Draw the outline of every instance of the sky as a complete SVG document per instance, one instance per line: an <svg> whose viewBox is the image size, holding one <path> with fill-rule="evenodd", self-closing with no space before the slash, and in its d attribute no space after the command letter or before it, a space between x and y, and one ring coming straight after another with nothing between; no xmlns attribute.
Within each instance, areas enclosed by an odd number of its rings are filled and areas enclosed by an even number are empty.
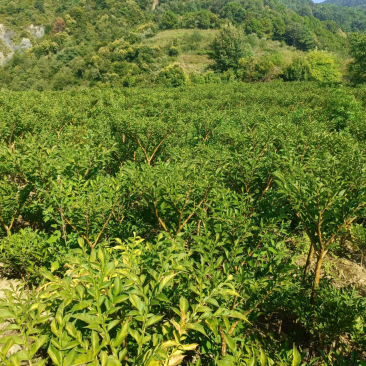
<svg viewBox="0 0 366 366"><path fill-rule="evenodd" d="M320 3L326 0L313 0L313 2L318 3Z"/></svg>

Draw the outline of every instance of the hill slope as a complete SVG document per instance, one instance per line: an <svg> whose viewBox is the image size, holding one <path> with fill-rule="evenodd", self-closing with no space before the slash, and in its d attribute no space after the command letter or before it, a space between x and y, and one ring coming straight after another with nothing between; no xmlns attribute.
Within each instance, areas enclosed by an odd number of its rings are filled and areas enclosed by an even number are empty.
<svg viewBox="0 0 366 366"><path fill-rule="evenodd" d="M347 39L344 33L360 29L366 31L366 16L362 11L354 10L350 16L340 17L333 5L316 6L309 0L263 0L230 2L219 0L190 0L183 2L176 0L164 0L157 2L153 0L88 0L18 0L10 1L0 0L0 22L3 32L0 31L0 61L6 65L0 70L0 80L2 87L18 90L34 88L42 90L51 88L57 90L74 85L89 86L99 83L112 83L116 80L122 80L127 85L137 78L143 79L153 76L158 70L177 59L169 50L174 44L174 39L163 45L148 40L159 32L179 29L218 30L230 22L247 35L255 33L261 39L278 41L303 51L315 49L325 49L345 55L347 51ZM203 44L194 50L193 54L199 56L207 52L207 45ZM34 33L35 26L42 32Z"/></svg>

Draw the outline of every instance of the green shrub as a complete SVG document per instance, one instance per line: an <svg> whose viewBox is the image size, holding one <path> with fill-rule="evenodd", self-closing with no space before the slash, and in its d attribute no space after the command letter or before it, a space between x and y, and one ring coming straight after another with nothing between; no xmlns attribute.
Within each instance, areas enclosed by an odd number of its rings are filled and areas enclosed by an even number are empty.
<svg viewBox="0 0 366 366"><path fill-rule="evenodd" d="M156 79L156 83L161 84L168 87L177 87L184 86L188 85L188 77L187 77L179 63L174 63L162 69L159 73Z"/></svg>
<svg viewBox="0 0 366 366"><path fill-rule="evenodd" d="M309 80L310 76L310 66L306 59L302 57L298 57L286 68L285 68L283 76L284 80L289 81L305 81Z"/></svg>
<svg viewBox="0 0 366 366"><path fill-rule="evenodd" d="M215 73L212 71L208 71L203 75L206 83L209 84L216 84L221 83L221 79L220 75Z"/></svg>
<svg viewBox="0 0 366 366"><path fill-rule="evenodd" d="M11 275L22 278L26 283L34 283L40 280L41 276L41 270L46 268L50 269L52 262L56 261L57 256L60 254L54 245L54 239L50 240L45 233L26 228L12 235L1 239L0 244L0 260L4 265L4 269L10 272Z"/></svg>
<svg viewBox="0 0 366 366"><path fill-rule="evenodd" d="M366 35L357 33L352 36L351 41L351 54L353 58L351 62L348 67L351 81L356 84L366 83L366 56L365 52L366 42Z"/></svg>
<svg viewBox="0 0 366 366"><path fill-rule="evenodd" d="M206 81L204 76L196 73L191 73L189 76L190 81L194 84L201 85L201 84L205 84Z"/></svg>
<svg viewBox="0 0 366 366"><path fill-rule="evenodd" d="M341 80L341 74L335 60L333 55L325 51L316 51L318 50L310 52L306 57L306 60L309 65L309 80L315 81L326 82L336 82Z"/></svg>
<svg viewBox="0 0 366 366"><path fill-rule="evenodd" d="M244 56L243 43L243 38L240 32L233 26L229 25L222 29L213 42L211 46L212 52L212 58L216 64L214 66L217 71L223 72L232 69L236 70L238 66L239 60Z"/></svg>
<svg viewBox="0 0 366 366"><path fill-rule="evenodd" d="M180 53L180 52L179 48L175 46L171 46L168 51L169 56L172 57L177 57Z"/></svg>
<svg viewBox="0 0 366 366"><path fill-rule="evenodd" d="M284 71L284 79L287 81L308 81L306 80L322 82L335 82L340 81L341 75L339 68L332 54L328 52L315 50L309 53L304 57L297 57Z"/></svg>
<svg viewBox="0 0 366 366"><path fill-rule="evenodd" d="M237 71L238 78L243 81L251 82L266 81L273 79L277 77L276 72L275 65L272 59L271 55L263 55L257 59L252 57L246 58L242 58L239 62L239 67Z"/></svg>

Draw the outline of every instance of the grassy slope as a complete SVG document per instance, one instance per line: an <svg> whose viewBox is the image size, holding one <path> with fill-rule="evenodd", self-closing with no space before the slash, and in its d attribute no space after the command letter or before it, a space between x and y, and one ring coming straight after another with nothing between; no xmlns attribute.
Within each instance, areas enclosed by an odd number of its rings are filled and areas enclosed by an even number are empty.
<svg viewBox="0 0 366 366"><path fill-rule="evenodd" d="M187 73L193 72L200 73L204 72L213 63L205 52L209 49L210 44L219 31L215 30L178 29L176 30L168 30L160 32L151 38L144 40L144 44L155 46L162 48L169 48L175 41L182 53L176 59ZM260 57L266 54L279 54L283 61L284 66L290 64L294 58L303 53L293 47L282 44L277 41L262 39L253 39L253 36L251 40L248 37L247 41L251 41L255 57ZM200 35L201 40L195 44L192 41L192 37L196 32Z"/></svg>

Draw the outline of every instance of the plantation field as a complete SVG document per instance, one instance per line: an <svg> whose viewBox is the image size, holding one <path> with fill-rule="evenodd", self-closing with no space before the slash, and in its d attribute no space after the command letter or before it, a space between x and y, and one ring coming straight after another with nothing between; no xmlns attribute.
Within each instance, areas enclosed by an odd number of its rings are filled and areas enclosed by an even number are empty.
<svg viewBox="0 0 366 366"><path fill-rule="evenodd" d="M363 227L366 211L366 89L304 83L222 84L179 89L155 88L92 89L84 91L0 93L0 249L1 277L23 281L21 286L5 292L0 301L0 358L3 365L19 365L24 360L30 365L165 365L252 365L366 365L366 314L365 283L355 287L334 284L333 271L326 259L347 258L362 270L366 233Z"/></svg>

